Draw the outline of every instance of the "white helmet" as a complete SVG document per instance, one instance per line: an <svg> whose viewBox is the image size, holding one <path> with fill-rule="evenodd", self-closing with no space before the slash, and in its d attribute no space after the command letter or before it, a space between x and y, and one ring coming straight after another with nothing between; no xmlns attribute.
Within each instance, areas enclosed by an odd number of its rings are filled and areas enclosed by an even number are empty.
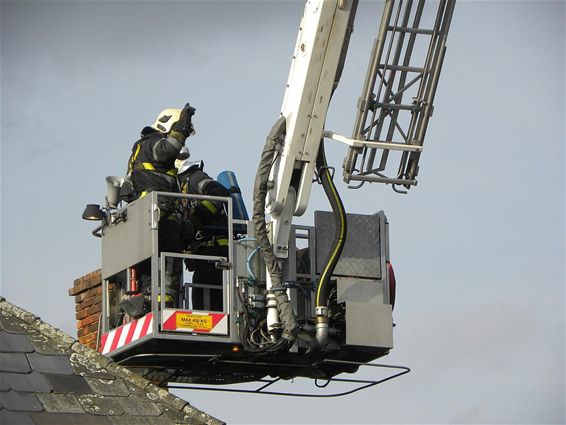
<svg viewBox="0 0 566 425"><path fill-rule="evenodd" d="M160 112L155 122L151 127L152 128L163 133L168 133L171 129L172 125L178 121L181 113L181 109L177 108L169 108Z"/></svg>
<svg viewBox="0 0 566 425"><path fill-rule="evenodd" d="M177 156L176 161L175 163L177 168L179 168L177 163L186 160L190 157L190 152L188 147L183 145L178 155Z"/></svg>
<svg viewBox="0 0 566 425"><path fill-rule="evenodd" d="M204 165L203 161L190 161L189 159L181 160L177 159L175 162L175 165L177 169L177 175L180 176L190 171L197 169L203 169Z"/></svg>

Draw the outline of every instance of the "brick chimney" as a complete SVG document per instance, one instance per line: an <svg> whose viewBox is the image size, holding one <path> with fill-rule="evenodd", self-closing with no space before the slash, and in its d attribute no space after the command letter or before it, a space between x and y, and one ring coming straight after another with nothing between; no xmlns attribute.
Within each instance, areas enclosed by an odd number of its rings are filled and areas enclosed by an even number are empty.
<svg viewBox="0 0 566 425"><path fill-rule="evenodd" d="M75 280L72 288L68 291L69 295L75 297L75 305L77 324L77 333L79 341L83 344L91 348L96 349L98 339L99 321L102 309L102 286L101 271L97 270L90 273Z"/></svg>

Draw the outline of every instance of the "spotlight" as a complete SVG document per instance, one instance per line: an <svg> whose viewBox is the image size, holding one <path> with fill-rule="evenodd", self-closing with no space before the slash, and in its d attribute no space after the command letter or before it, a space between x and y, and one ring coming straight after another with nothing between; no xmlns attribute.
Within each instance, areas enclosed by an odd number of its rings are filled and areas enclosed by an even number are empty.
<svg viewBox="0 0 566 425"><path fill-rule="evenodd" d="M87 204L82 214L82 218L85 220L95 221L99 221L103 219L103 213L100 208L100 205L96 204Z"/></svg>

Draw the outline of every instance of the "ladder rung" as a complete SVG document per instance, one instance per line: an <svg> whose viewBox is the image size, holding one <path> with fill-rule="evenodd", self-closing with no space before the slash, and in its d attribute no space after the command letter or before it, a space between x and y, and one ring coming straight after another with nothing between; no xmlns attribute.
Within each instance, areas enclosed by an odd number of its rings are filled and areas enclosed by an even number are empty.
<svg viewBox="0 0 566 425"><path fill-rule="evenodd" d="M421 107L418 105L413 104L409 105L405 104L385 103L377 102L373 104L376 105L374 106L381 107L386 109L401 110L408 110L410 111L417 110Z"/></svg>
<svg viewBox="0 0 566 425"><path fill-rule="evenodd" d="M419 67L404 66L400 65L378 64L378 68L380 69L395 70L402 71L419 73L423 73L425 70L425 68Z"/></svg>
<svg viewBox="0 0 566 425"><path fill-rule="evenodd" d="M431 30L416 28L404 27L400 27L388 26L386 30L391 31L395 30L397 32L411 33L429 35L433 35L435 31Z"/></svg>
<svg viewBox="0 0 566 425"><path fill-rule="evenodd" d="M394 178L380 177L375 175L349 174L349 180L357 181L376 182L393 184L398 185L406 185L417 186L417 179L400 179Z"/></svg>
<svg viewBox="0 0 566 425"><path fill-rule="evenodd" d="M357 140L353 145L353 147L372 149L392 150L396 151L417 152L421 152L424 148L421 146L419 146L396 142L374 141Z"/></svg>
<svg viewBox="0 0 566 425"><path fill-rule="evenodd" d="M377 141L359 140L348 138L330 131L324 131L323 136L327 138L338 141L354 148L382 149L387 150L393 150L415 152L419 152L423 150L423 147L411 144L397 142Z"/></svg>

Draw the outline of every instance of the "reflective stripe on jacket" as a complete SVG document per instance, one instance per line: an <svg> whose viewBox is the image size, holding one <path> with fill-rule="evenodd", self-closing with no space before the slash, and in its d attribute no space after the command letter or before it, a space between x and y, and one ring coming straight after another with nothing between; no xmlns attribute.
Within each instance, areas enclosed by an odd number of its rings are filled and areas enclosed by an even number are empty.
<svg viewBox="0 0 566 425"><path fill-rule="evenodd" d="M153 131L145 135L134 144L128 164L128 174L130 174L133 187L136 197L140 197L143 192L160 191L178 193L179 191L176 175L175 161L183 144L172 137L156 131Z"/></svg>

